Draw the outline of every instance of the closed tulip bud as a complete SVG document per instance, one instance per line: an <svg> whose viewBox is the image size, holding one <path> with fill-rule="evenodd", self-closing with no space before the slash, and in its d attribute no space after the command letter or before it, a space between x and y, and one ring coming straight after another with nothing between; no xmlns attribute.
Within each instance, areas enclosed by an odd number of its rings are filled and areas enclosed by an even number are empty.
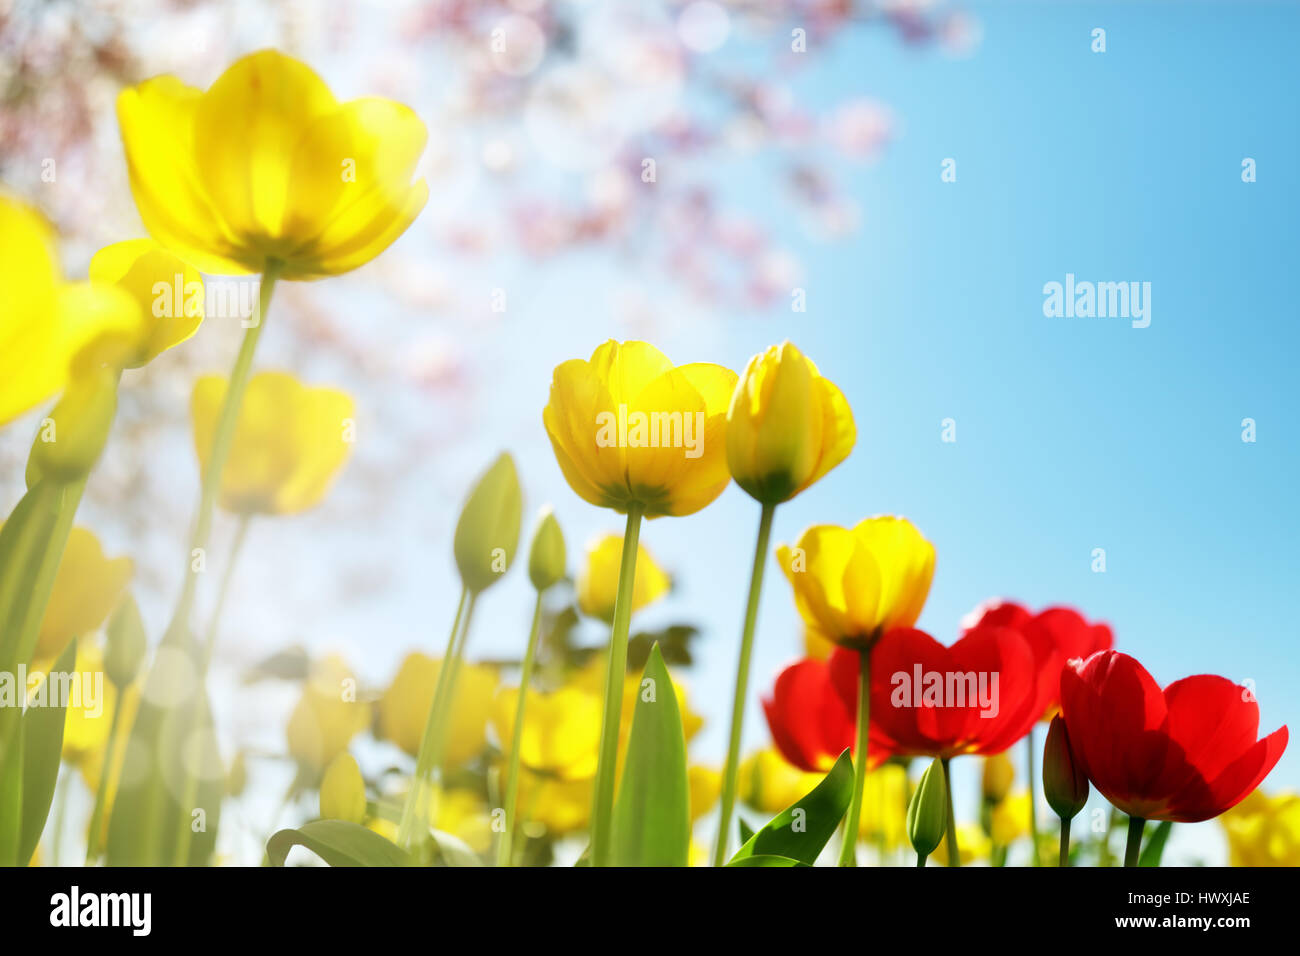
<svg viewBox="0 0 1300 956"><path fill-rule="evenodd" d="M454 555L463 584L472 593L480 592L496 581L510 566L517 550L522 516L522 495L513 458L507 453L502 453L479 480L471 492L461 513L454 536Z"/></svg>
<svg viewBox="0 0 1300 956"><path fill-rule="evenodd" d="M917 788L910 800L907 812L907 830L910 841L920 857L925 857L934 852L945 834L947 822L946 782L944 769L940 759L935 757L924 772Z"/></svg>
<svg viewBox="0 0 1300 956"><path fill-rule="evenodd" d="M45 477L61 482L70 482L86 477L104 449L115 414L117 401L116 386L117 371L101 367L70 383L61 398L40 428L30 453L26 476L28 488Z"/></svg>
<svg viewBox="0 0 1300 956"><path fill-rule="evenodd" d="M1007 753L1003 752L986 758L983 763L982 786L982 794L986 801L996 804L1004 800L1010 791L1015 776L1014 767Z"/></svg>
<svg viewBox="0 0 1300 956"><path fill-rule="evenodd" d="M750 496L765 504L777 504L791 499L843 461L855 444L856 432L850 407L838 388L820 375L817 366L788 341L753 357L741 377L730 405L727 421L727 463L733 478Z"/></svg>
<svg viewBox="0 0 1300 956"><path fill-rule="evenodd" d="M1067 730L1064 720L1058 715L1051 720L1045 746L1043 760L1043 786L1047 801L1057 815L1065 820L1069 820L1079 813L1087 801L1090 789L1088 779L1071 752Z"/></svg>
<svg viewBox="0 0 1300 956"><path fill-rule="evenodd" d="M144 625L137 605L132 595L127 594L112 613L106 628L106 645L104 663L106 676L119 689L125 688L135 681L146 651L147 640Z"/></svg>
<svg viewBox="0 0 1300 956"><path fill-rule="evenodd" d="M323 776L319 793L321 818L336 819L360 824L364 820L366 811L365 784L358 764L354 757L345 752L336 756L330 763Z"/></svg>
<svg viewBox="0 0 1300 956"><path fill-rule="evenodd" d="M564 536L553 511L548 505L543 511L531 545L529 559L529 577L535 589L539 592L544 591L562 579L566 572L566 552Z"/></svg>

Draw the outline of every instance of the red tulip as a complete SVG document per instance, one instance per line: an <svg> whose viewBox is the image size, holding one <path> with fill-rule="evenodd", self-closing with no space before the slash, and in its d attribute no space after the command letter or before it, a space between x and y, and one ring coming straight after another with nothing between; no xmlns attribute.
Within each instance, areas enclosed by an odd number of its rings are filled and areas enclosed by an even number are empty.
<svg viewBox="0 0 1300 956"><path fill-rule="evenodd" d="M1060 674L1067 661L1077 658L1083 659L1098 651L1113 647L1113 633L1106 623L1089 624L1076 610L1066 607L1050 607L1035 615L1015 602L1004 601L987 607L975 626L1003 626L1019 631L1029 643L1034 654L1038 671L1039 718L1049 718L1059 707Z"/></svg>
<svg viewBox="0 0 1300 956"><path fill-rule="evenodd" d="M1164 691L1134 658L1108 649L1069 664L1061 674L1062 714L1073 754L1095 787L1117 808L1134 818L1196 823L1219 815L1245 798L1270 772L1286 748L1288 733L1286 726L1258 741L1259 708L1249 690L1220 676L1198 675L1173 682Z"/></svg>
<svg viewBox="0 0 1300 956"><path fill-rule="evenodd" d="M1038 716L1037 672L1033 653L1023 635L1007 627L978 626L947 648L923 631L906 627L888 631L871 651L871 744L881 759L889 755L921 755L948 758L962 754L993 754L1001 752L1026 735ZM830 659L831 678L850 712L857 713L858 653L838 647Z"/></svg>
<svg viewBox="0 0 1300 956"><path fill-rule="evenodd" d="M829 669L825 661L808 658L789 666L778 675L771 695L762 701L775 746L789 763L806 771L826 772L846 748L853 748L856 730L856 711L850 712L831 684Z"/></svg>

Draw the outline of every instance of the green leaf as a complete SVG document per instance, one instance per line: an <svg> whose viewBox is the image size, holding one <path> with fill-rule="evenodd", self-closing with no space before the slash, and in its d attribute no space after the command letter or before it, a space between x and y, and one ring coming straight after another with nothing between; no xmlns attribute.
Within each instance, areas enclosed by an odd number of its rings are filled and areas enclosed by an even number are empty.
<svg viewBox="0 0 1300 956"><path fill-rule="evenodd" d="M480 856L460 838L442 831L431 830L429 836L433 849L434 863L450 867L482 867L483 862Z"/></svg>
<svg viewBox="0 0 1300 956"><path fill-rule="evenodd" d="M60 706L29 707L22 719L23 748L22 801L22 817L18 861L25 866L34 852L44 829L53 800L59 773L66 714L66 695L59 694ZM51 674L68 674L78 679L76 668L76 643L74 639L51 669Z"/></svg>
<svg viewBox="0 0 1300 956"><path fill-rule="evenodd" d="M1158 867L1173 825L1171 821L1161 821L1147 839L1139 858L1138 867Z"/></svg>
<svg viewBox="0 0 1300 956"><path fill-rule="evenodd" d="M267 858L272 866L283 867L289 851L295 846L302 846L310 850L332 867L381 866L392 867L412 865L410 857L389 840L359 824L338 820L316 820L296 829L284 829L273 834L266 844Z"/></svg>
<svg viewBox="0 0 1300 956"><path fill-rule="evenodd" d="M753 830L742 817L738 817L737 820L741 846L747 843L754 834Z"/></svg>
<svg viewBox="0 0 1300 956"><path fill-rule="evenodd" d="M787 857L775 855L756 855L734 859L725 866L730 867L809 867L808 863Z"/></svg>
<svg viewBox="0 0 1300 956"><path fill-rule="evenodd" d="M812 866L835 831L848 808L852 796L853 768L850 753L846 748L825 777L814 789L793 805L780 813L748 840L732 859L732 863L754 856L787 857Z"/></svg>
<svg viewBox="0 0 1300 956"><path fill-rule="evenodd" d="M632 722L624 768L613 813L610 864L617 866L688 866L690 842L689 794L685 741L675 691L657 644L651 651L642 678Z"/></svg>

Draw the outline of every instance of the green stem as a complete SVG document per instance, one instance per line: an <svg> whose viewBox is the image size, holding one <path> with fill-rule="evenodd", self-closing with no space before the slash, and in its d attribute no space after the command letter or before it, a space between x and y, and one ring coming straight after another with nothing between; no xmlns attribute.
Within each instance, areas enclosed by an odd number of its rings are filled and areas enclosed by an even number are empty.
<svg viewBox="0 0 1300 956"><path fill-rule="evenodd" d="M950 769L950 758L942 758L941 762L944 771L946 808L946 830L948 849L948 867L961 867L952 794L952 781Z"/></svg>
<svg viewBox="0 0 1300 956"><path fill-rule="evenodd" d="M1037 808L1035 794L1035 752L1034 727L1031 727L1027 735L1028 755L1028 761L1029 827L1032 850L1032 866L1037 867L1042 866L1038 841Z"/></svg>
<svg viewBox="0 0 1300 956"><path fill-rule="evenodd" d="M237 561L245 541L250 522L249 516L243 514L239 521L228 560L221 579L217 597L201 652L202 656L198 674L197 694L191 703L191 726L201 718L206 702L206 681L220 621ZM190 759L182 752L182 770L184 781L183 797L177 822L176 841L173 866L187 866L193 831L191 814L198 797L199 776Z"/></svg>
<svg viewBox="0 0 1300 956"><path fill-rule="evenodd" d="M118 688L117 697L110 723L110 727L100 771L87 841L86 865L91 866L100 855L102 822L107 798L108 782L115 770L114 762L117 740L120 729L120 719L128 688Z"/></svg>
<svg viewBox="0 0 1300 956"><path fill-rule="evenodd" d="M451 658L450 673L444 688L443 698L439 706L432 745L432 756L428 778L430 782L441 777L450 723L455 700L455 692L464 660L465 652L473 616L476 605L477 592L470 592L461 633Z"/></svg>
<svg viewBox="0 0 1300 956"><path fill-rule="evenodd" d="M416 828L417 810L423 803L422 789L432 764L433 752L433 740L443 688L450 673L449 663L454 653L468 597L468 590L462 586L461 592L446 649L440 666L438 679L418 751L416 770L404 802L399 828L398 845L405 849L410 849Z"/></svg>
<svg viewBox="0 0 1300 956"><path fill-rule="evenodd" d="M641 523L644 511L640 504L633 504L628 509L618 585L608 656L599 754L594 789L594 801L591 816L591 865L598 867L607 865L612 836L610 826L614 802L616 769L626 665L628 637Z"/></svg>
<svg viewBox="0 0 1300 956"><path fill-rule="evenodd" d="M917 857L916 868L924 868L926 864L927 855L918 852Z"/></svg>
<svg viewBox="0 0 1300 956"><path fill-rule="evenodd" d="M232 447L237 428L238 416L251 374L253 358L269 312L271 299L281 265L272 261L267 265L261 281L257 322L246 330L230 376L217 421L207 466L202 475L200 501L189 543L188 571L167 632L167 639L175 641L186 635L197 587L197 573L193 571L194 552L206 549L210 538L213 514L220 489L223 472Z"/></svg>
<svg viewBox="0 0 1300 956"><path fill-rule="evenodd" d="M524 725L526 700L531 680L534 658L539 636L542 604L542 592L538 591L535 604L530 634L522 666L519 691L515 712L505 795L505 827L498 845L497 866L511 866L512 838L515 823L520 753Z"/></svg>
<svg viewBox="0 0 1300 956"><path fill-rule="evenodd" d="M714 866L722 866L726 859L730 827L736 795L742 733L753 640L775 508L775 504L764 503L762 507L757 540L752 568L734 693L729 744L722 785L720 822L713 862Z"/></svg>
<svg viewBox="0 0 1300 956"><path fill-rule="evenodd" d="M1058 866L1062 868L1069 868L1070 819L1062 817L1060 820L1060 831L1059 854Z"/></svg>
<svg viewBox="0 0 1300 956"><path fill-rule="evenodd" d="M868 752L870 705L870 648L858 652L859 662L858 707L855 748L856 752L854 785L839 862L839 866L856 866L856 847L860 826L861 807L864 794Z"/></svg>
<svg viewBox="0 0 1300 956"><path fill-rule="evenodd" d="M1124 863L1124 867L1136 867L1138 862L1145 819L1138 817L1129 817Z"/></svg>

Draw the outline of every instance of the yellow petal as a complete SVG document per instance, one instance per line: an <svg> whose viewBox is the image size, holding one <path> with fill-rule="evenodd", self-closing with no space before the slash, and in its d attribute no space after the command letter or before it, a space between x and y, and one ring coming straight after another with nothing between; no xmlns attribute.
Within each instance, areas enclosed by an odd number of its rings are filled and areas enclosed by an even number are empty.
<svg viewBox="0 0 1300 956"><path fill-rule="evenodd" d="M204 288L199 271L149 238L119 242L100 249L91 260L88 274L92 281L116 285L131 296L144 315L144 335L129 360L128 367L138 367L146 364L162 352L191 337L204 318Z"/></svg>
<svg viewBox="0 0 1300 956"><path fill-rule="evenodd" d="M563 687L551 693L529 692L520 744L520 765L534 771L548 773L563 779L587 778L594 775L598 756L602 709L601 699L597 695L575 687ZM514 724L519 692L518 688L506 688L498 695L493 716L493 723L504 752L508 755L514 739Z"/></svg>
<svg viewBox="0 0 1300 956"><path fill-rule="evenodd" d="M868 518L854 527L854 534L874 557L880 572L879 618L882 628L907 627L915 623L925 603L933 575L935 555L933 547L908 520L892 516Z"/></svg>
<svg viewBox="0 0 1300 956"><path fill-rule="evenodd" d="M93 632L101 626L119 601L133 573L133 562L127 557L107 559L96 536L87 529L78 527L72 529L56 575L51 597L42 620L36 652L38 658L56 659L70 641Z"/></svg>
<svg viewBox="0 0 1300 956"><path fill-rule="evenodd" d="M584 614L609 622L613 620L621 563L623 540L621 535L611 533L598 537L588 544L585 563L576 583L576 589L579 608ZM639 543L632 601L632 613L660 599L671 589L671 579L644 545Z"/></svg>

